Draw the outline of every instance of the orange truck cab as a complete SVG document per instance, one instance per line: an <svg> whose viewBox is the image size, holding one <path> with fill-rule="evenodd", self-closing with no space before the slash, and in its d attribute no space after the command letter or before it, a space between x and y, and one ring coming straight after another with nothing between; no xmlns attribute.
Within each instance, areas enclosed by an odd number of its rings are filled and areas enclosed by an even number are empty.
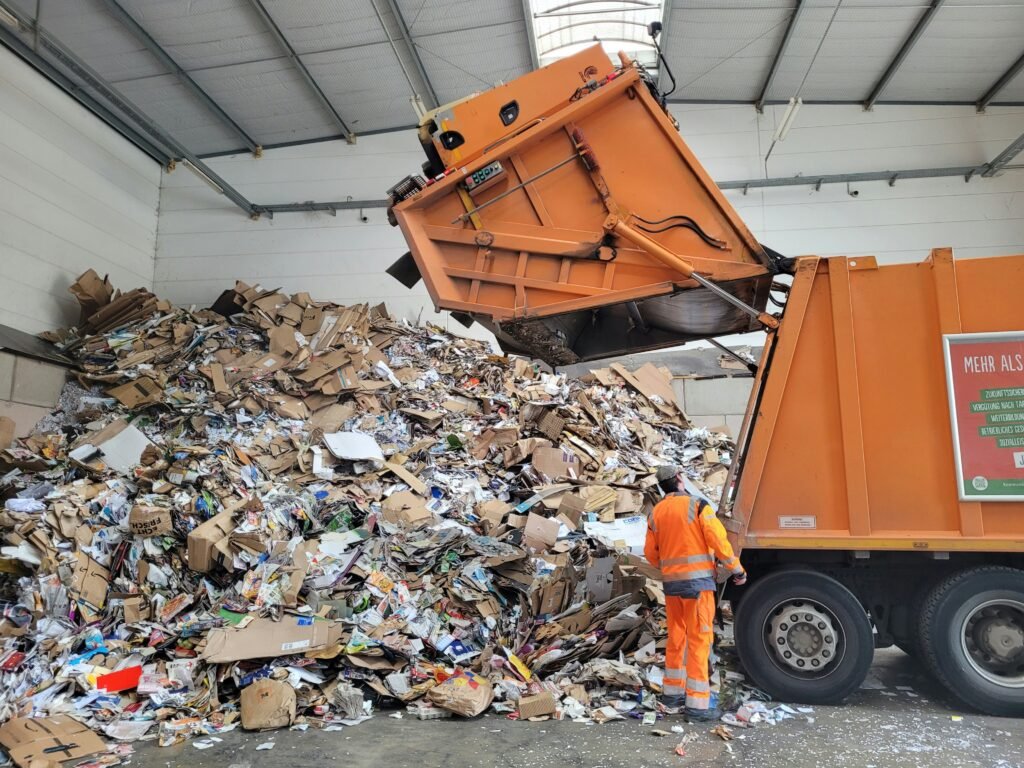
<svg viewBox="0 0 1024 768"><path fill-rule="evenodd" d="M410 287L423 278L436 306L492 329L503 348L559 365L763 328L767 336L720 512L752 580L725 593L736 606L735 635L743 664L755 681L778 699L814 702L839 701L863 683L876 647L896 644L920 660L953 695L973 708L999 715L1024 715L1024 301L1024 255L956 260L948 249L935 249L922 263L879 266L873 257L787 259L757 242L683 141L651 75L622 56L616 65L598 46L425 116L419 132L427 157L422 176L409 176L390 190L392 221L401 228L411 250L388 270Z"/></svg>

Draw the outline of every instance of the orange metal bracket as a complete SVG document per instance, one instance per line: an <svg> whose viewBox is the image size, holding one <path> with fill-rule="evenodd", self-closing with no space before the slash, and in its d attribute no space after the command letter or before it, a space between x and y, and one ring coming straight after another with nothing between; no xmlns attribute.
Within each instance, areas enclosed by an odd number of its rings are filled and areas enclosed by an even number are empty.
<svg viewBox="0 0 1024 768"><path fill-rule="evenodd" d="M838 401L844 454L846 494L849 512L850 534L854 536L868 536L871 531L860 392L856 351L855 322L850 281L850 264L846 258L829 259L829 280L839 395Z"/></svg>
<svg viewBox="0 0 1024 768"><path fill-rule="evenodd" d="M932 250L929 258L933 275L940 328L942 335L961 333L963 329L960 315L958 289L956 275L956 267L951 248L938 248ZM981 503L977 501L959 501L960 527L963 537L976 536L984 536L983 516Z"/></svg>
<svg viewBox="0 0 1024 768"><path fill-rule="evenodd" d="M774 341L770 376L764 381L764 390L757 413L747 417L753 419L749 445L742 459L744 465L739 480L733 509L742 529L737 531L735 541L741 547L752 543L747 534L778 417L810 300L812 288L822 261L817 257L804 257L797 260L796 271L784 312L785 322ZM768 372L762 367L759 377L766 378Z"/></svg>

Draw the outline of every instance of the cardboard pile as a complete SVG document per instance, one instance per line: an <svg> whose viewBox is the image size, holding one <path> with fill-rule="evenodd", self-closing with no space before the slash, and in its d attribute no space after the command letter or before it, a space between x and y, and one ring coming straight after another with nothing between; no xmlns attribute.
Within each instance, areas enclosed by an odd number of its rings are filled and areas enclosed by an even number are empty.
<svg viewBox="0 0 1024 768"><path fill-rule="evenodd" d="M9 604L0 621L0 717L65 715L115 739L158 738L163 745L232 728L282 727L297 721L318 727L362 722L376 706L407 705L418 718L492 710L532 717L590 718L626 699L650 710L660 687L659 656L664 640L663 598L657 573L641 559L646 514L657 496L653 472L665 462L684 466L695 492L717 499L733 449L726 435L692 428L674 400L668 374L650 365L632 373L616 365L578 380L543 372L526 360L494 355L485 344L390 319L384 307L344 307L238 283L207 310L185 310L136 292L121 295L92 272L84 274L73 289L83 304L83 326L47 335L80 366L57 411L42 422L50 427L0 452L0 493L7 568L22 575L8 581Z"/></svg>

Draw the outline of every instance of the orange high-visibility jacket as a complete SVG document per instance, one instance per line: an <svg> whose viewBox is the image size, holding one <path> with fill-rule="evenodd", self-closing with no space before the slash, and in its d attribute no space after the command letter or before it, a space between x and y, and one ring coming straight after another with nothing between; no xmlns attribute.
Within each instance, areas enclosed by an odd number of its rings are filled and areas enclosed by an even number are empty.
<svg viewBox="0 0 1024 768"><path fill-rule="evenodd" d="M736 576L745 572L728 540L726 531L710 506L697 497L690 497L684 494L672 494L657 504L650 515L644 555L650 563L661 570L666 595L694 597L701 591L714 590L715 557Z"/></svg>

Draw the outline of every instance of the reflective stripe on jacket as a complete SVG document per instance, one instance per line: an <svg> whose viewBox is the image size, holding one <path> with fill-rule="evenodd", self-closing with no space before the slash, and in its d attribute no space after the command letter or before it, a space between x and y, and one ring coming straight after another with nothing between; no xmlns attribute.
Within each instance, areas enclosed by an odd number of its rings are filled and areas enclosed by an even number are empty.
<svg viewBox="0 0 1024 768"><path fill-rule="evenodd" d="M661 570L666 595L695 597L700 591L714 590L715 557L734 575L745 573L728 540L726 531L710 506L698 498L674 493L657 504L649 517L645 549L645 556L650 563Z"/></svg>

